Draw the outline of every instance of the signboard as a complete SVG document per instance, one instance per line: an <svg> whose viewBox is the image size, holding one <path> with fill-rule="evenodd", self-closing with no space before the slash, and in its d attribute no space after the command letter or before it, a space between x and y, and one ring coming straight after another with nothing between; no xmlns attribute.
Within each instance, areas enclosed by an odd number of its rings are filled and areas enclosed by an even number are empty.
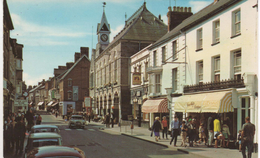
<svg viewBox="0 0 260 158"><path fill-rule="evenodd" d="M141 73L137 72L134 72L132 76L132 84L135 85L141 85Z"/></svg>
<svg viewBox="0 0 260 158"><path fill-rule="evenodd" d="M78 101L78 86L73 86L73 101Z"/></svg>
<svg viewBox="0 0 260 158"><path fill-rule="evenodd" d="M14 101L14 106L28 106L28 101L26 100L22 100L18 99Z"/></svg>
<svg viewBox="0 0 260 158"><path fill-rule="evenodd" d="M84 97L84 101L85 107L91 107L91 98L89 97Z"/></svg>

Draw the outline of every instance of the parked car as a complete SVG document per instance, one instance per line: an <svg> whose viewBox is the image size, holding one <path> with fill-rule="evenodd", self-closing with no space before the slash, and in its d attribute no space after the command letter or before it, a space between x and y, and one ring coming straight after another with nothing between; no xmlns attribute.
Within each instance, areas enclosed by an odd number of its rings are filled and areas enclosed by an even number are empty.
<svg viewBox="0 0 260 158"><path fill-rule="evenodd" d="M44 132L40 133L31 133L28 138L26 147L25 148L25 157L35 148L43 146L58 145L62 145L62 139L60 135L60 134L49 132Z"/></svg>
<svg viewBox="0 0 260 158"><path fill-rule="evenodd" d="M81 115L72 115L69 121L69 128L75 127L79 127L84 129L85 125L86 125L86 121L84 117Z"/></svg>
<svg viewBox="0 0 260 158"><path fill-rule="evenodd" d="M27 158L44 158L48 157L55 158L86 158L85 155L84 151L83 151L76 147L60 146L46 146L42 147L34 148L29 154L28 152Z"/></svg>
<svg viewBox="0 0 260 158"><path fill-rule="evenodd" d="M31 128L31 132L29 133L35 133L48 132L52 132L60 134L60 131L58 127L54 125L35 125Z"/></svg>

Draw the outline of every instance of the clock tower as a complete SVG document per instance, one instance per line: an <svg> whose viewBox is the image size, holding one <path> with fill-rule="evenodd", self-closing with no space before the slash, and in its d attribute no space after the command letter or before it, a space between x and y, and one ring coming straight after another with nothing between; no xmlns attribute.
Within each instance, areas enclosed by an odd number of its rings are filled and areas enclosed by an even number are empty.
<svg viewBox="0 0 260 158"><path fill-rule="evenodd" d="M102 22L98 23L97 28L98 42L96 48L98 52L97 51L97 56L108 46L109 42L110 29L110 25L107 20L105 12L105 7L106 3L104 1L103 4L103 14L101 20L101 21Z"/></svg>

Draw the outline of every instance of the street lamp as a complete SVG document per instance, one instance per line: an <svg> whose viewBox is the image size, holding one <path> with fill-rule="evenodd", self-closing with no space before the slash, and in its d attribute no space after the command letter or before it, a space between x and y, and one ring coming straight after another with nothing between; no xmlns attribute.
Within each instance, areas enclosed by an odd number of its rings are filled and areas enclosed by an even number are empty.
<svg viewBox="0 0 260 158"><path fill-rule="evenodd" d="M171 104L172 100L171 99L172 87L168 88L165 88L167 95L168 104L169 114L169 123L172 119L172 109Z"/></svg>

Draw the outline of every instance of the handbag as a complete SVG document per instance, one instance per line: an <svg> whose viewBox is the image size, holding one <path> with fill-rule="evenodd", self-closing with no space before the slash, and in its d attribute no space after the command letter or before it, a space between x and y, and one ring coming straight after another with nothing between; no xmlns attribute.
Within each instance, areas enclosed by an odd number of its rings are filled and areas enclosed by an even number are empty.
<svg viewBox="0 0 260 158"><path fill-rule="evenodd" d="M218 131L215 135L215 137L218 137L220 134Z"/></svg>

